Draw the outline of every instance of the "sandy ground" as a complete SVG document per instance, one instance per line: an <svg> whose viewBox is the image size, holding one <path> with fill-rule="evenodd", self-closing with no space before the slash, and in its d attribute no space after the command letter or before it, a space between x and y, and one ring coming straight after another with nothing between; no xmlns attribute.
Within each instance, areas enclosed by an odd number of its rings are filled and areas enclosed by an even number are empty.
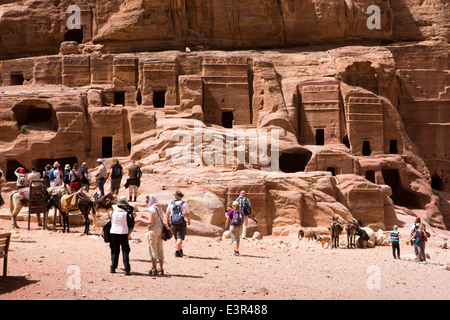
<svg viewBox="0 0 450 320"><path fill-rule="evenodd" d="M231 241L188 235L184 246L185 258L174 257L174 243L171 239L164 246L166 258L164 276L149 276L148 272L151 268L145 227L136 227L132 234L131 249L132 276L124 276L121 259L116 274L109 274L110 256L109 248L100 235L100 228L92 229L89 236L81 234L83 227L73 227L70 234L62 233L59 226L51 230L43 230L33 223L29 232L25 221L19 221L20 229L14 230L10 247L8 277L0 279L0 300L25 299L133 300L137 299L194 300L230 300L365 299L450 299L450 251L438 247L436 243L449 240L449 233L433 230L426 252L431 256L427 265L418 264L414 261L413 248L402 242L402 260L393 260L389 246L370 249L323 249L320 244L306 240L298 241L294 235L290 237L265 237L261 240L243 240L241 244L241 256L234 256ZM405 224L405 228L400 230L405 236L413 220L412 216L398 216ZM0 231L10 231L10 221L0 218ZM3 207L0 212L3 216L10 210Z"/></svg>

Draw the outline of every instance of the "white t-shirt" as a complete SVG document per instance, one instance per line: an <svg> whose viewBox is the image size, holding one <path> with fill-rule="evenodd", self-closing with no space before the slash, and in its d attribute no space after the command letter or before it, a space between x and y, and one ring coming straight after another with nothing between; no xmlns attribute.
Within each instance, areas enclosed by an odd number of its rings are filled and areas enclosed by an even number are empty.
<svg viewBox="0 0 450 320"><path fill-rule="evenodd" d="M50 186L52 187L56 187L61 185L61 171L59 170L54 170L53 168L53 171L54 179L50 180Z"/></svg>
<svg viewBox="0 0 450 320"><path fill-rule="evenodd" d="M127 212L116 205L113 205L112 208L113 208L113 212L111 214L111 226L110 233L113 234L128 234L127 216Z"/></svg>
<svg viewBox="0 0 450 320"><path fill-rule="evenodd" d="M152 226L149 228L162 228L163 226L162 222L161 222L163 218L163 213L161 208L160 207L152 206L149 209L149 211L153 213L154 217L154 221Z"/></svg>
<svg viewBox="0 0 450 320"><path fill-rule="evenodd" d="M168 206L166 212L172 215L173 211L173 206L181 203L183 201L181 200L177 200L174 202L172 201ZM190 212L190 210L188 205L185 201L184 204L182 206L182 211L184 216L186 216L186 214Z"/></svg>

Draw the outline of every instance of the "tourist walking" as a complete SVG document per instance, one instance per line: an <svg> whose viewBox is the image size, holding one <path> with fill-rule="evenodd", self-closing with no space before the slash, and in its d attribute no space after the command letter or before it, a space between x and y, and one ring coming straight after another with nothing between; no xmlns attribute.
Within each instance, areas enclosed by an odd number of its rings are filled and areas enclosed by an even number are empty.
<svg viewBox="0 0 450 320"><path fill-rule="evenodd" d="M131 269L129 261L130 246L128 240L128 224L127 219L128 213L126 209L128 205L126 197L122 197L118 200L117 205L112 206L113 210L110 214L111 222L110 237L111 261L110 272L114 274L116 269L118 266L118 262L121 249L122 251L123 264L125 271L125 275L131 275Z"/></svg>
<svg viewBox="0 0 450 320"><path fill-rule="evenodd" d="M164 225L163 224L163 216L164 214L162 209L158 203L158 199L153 195L146 195L146 202L148 206L148 212L135 219L144 223L148 226L148 239L149 251L152 263L152 268L149 272L150 275L164 275L164 271L163 267L164 263L164 255L162 234ZM156 268L159 262L159 269Z"/></svg>
<svg viewBox="0 0 450 320"><path fill-rule="evenodd" d="M244 214L244 219L242 229L242 233L241 237L244 239L246 238L248 222L248 219L251 214L252 213L250 200L246 197L246 192L242 189L239 196L235 201L239 204L240 208Z"/></svg>
<svg viewBox="0 0 450 320"><path fill-rule="evenodd" d="M49 178L51 187L57 187L62 185L62 173L60 168L60 164L57 161L53 163L53 168L50 172Z"/></svg>
<svg viewBox="0 0 450 320"><path fill-rule="evenodd" d="M168 206L166 212L166 222L170 227L174 236L176 242L175 245L176 250L174 255L177 257L183 257L183 250L182 245L185 238L187 226L191 224L191 216L188 204L182 200L184 194L180 190L176 190L175 195L174 193L175 199Z"/></svg>
<svg viewBox="0 0 450 320"><path fill-rule="evenodd" d="M398 226L394 224L393 231L390 232L390 238L392 249L393 258L396 259L401 259L400 256L400 233L398 230Z"/></svg>
<svg viewBox="0 0 450 320"><path fill-rule="evenodd" d="M119 160L117 158L113 158L113 163L110 168L110 172L111 182L110 192L113 193L114 197L117 197L118 193L119 193L120 185L122 177L123 167L119 164Z"/></svg>
<svg viewBox="0 0 450 320"><path fill-rule="evenodd" d="M417 261L420 265L420 263L426 264L425 243L425 228L423 224L419 224L419 228L415 229L410 241L414 241L414 242L415 251L417 247Z"/></svg>
<svg viewBox="0 0 450 320"><path fill-rule="evenodd" d="M26 173L26 169L21 167L18 167L14 172L14 173L17 177L17 181L16 184L17 190L24 188L29 186L29 182L28 177Z"/></svg>
<svg viewBox="0 0 450 320"><path fill-rule="evenodd" d="M82 182L83 175L78 167L78 165L76 162L73 166L73 168L70 172L69 174L70 188L76 191L78 191L81 189L82 185L81 180Z"/></svg>
<svg viewBox="0 0 450 320"><path fill-rule="evenodd" d="M140 185L140 181L142 176L142 172L140 168L135 162L134 159L131 164L128 168L128 178L125 185L125 188L129 188L129 202L131 202L133 198L135 203L137 200L138 192Z"/></svg>
<svg viewBox="0 0 450 320"><path fill-rule="evenodd" d="M232 241L234 248L234 255L237 256L241 253L239 253L240 240L243 227L244 213L240 210L240 206L238 202L234 201L232 205L233 209L229 211L226 215L226 220L225 227L226 229L230 228L231 241Z"/></svg>
<svg viewBox="0 0 450 320"><path fill-rule="evenodd" d="M105 195L104 190L104 186L106 182L108 175L106 167L106 165L100 157L98 160L97 158L97 162L99 165L96 176L96 179L97 183L101 196L103 196Z"/></svg>

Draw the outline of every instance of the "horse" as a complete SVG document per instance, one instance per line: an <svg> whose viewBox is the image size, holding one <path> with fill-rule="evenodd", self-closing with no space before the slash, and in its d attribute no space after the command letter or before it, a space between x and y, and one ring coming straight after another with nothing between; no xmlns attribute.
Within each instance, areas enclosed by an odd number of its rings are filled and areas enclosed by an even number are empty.
<svg viewBox="0 0 450 320"><path fill-rule="evenodd" d="M328 228L331 232L332 244L332 248L336 248L339 247L339 236L343 229L342 225L339 223L338 218L339 217L333 217L333 220L331 224Z"/></svg>
<svg viewBox="0 0 450 320"><path fill-rule="evenodd" d="M61 212L63 220L63 232L64 234L67 226L67 232L70 233L69 226L69 213L77 212L81 212L83 216L85 221L85 225L84 234L89 234L89 229L90 223L89 214L92 208L94 223L95 226L96 215L95 206L93 201L86 199L82 197L79 197L77 206L70 208L64 203L65 197L60 198Z"/></svg>
<svg viewBox="0 0 450 320"><path fill-rule="evenodd" d="M354 219L346 225L347 244L347 248L357 247L355 243L357 231L359 228L360 227L358 221L357 221Z"/></svg>
<svg viewBox="0 0 450 320"><path fill-rule="evenodd" d="M20 189L16 191L12 192L10 195L10 211L12 219L12 229L19 228L19 227L17 223L17 216L23 207L24 206L28 206L29 204L29 194L27 200L26 197L26 193L22 194ZM42 226L42 222L40 217L40 213L37 213L38 223L39 226ZM47 191L44 195L45 196L47 202L49 196ZM22 203L22 199L26 199L26 203ZM21 190L25 190L27 189L23 189Z"/></svg>

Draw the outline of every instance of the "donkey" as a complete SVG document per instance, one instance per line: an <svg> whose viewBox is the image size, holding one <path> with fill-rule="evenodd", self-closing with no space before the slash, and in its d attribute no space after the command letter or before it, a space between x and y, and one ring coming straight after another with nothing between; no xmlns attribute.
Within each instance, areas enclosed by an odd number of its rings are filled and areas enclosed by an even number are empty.
<svg viewBox="0 0 450 320"><path fill-rule="evenodd" d="M339 236L341 233L343 229L342 225L339 223L338 218L337 216L332 218L334 219L333 220L331 224L328 228L331 232L332 244L331 248L335 248L339 247Z"/></svg>
<svg viewBox="0 0 450 320"><path fill-rule="evenodd" d="M355 241L356 239L357 231L360 227L359 222L354 219L346 225L347 244L347 248L357 247L356 246Z"/></svg>
<svg viewBox="0 0 450 320"><path fill-rule="evenodd" d="M84 217L85 223L85 227L84 234L89 234L89 229L90 223L89 214L92 208L94 220L94 226L95 222L96 214L95 207L93 201L83 198L79 198L77 207L73 209L68 210L66 206L61 204L66 199L60 198L61 213L63 220L63 232L65 232L67 225L67 232L70 233L69 226L69 213L76 212L80 211ZM58 197L57 195L53 197Z"/></svg>

